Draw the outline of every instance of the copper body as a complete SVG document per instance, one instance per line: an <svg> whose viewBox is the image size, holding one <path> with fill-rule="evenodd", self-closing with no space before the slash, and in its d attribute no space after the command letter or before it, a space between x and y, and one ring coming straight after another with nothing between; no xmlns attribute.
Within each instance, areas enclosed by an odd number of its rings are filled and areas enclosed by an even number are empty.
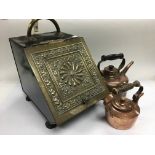
<svg viewBox="0 0 155 155"><path fill-rule="evenodd" d="M117 104L115 103L110 103L112 104L106 105L106 118L109 124L113 127L117 129L124 130L131 128L135 122L137 118L140 113L140 109L137 103L128 103L133 106L132 107L131 109L121 110L114 107L114 105L110 105L113 104ZM127 103L127 100L126 100L119 104L122 104Z"/></svg>
<svg viewBox="0 0 155 155"><path fill-rule="evenodd" d="M135 122L140 113L140 107L138 106L138 102L139 98L143 95L142 90L143 92L143 88L141 85L140 87L136 94L133 95L133 99L131 100L127 98L123 97L120 96L118 92L120 92L115 90L118 94L116 95L112 94L112 93L107 96L104 101L106 113L106 118L109 124L113 127L117 129L124 130L131 128ZM129 88L131 89L132 88L126 85L126 87L124 87L124 89Z"/></svg>
<svg viewBox="0 0 155 155"><path fill-rule="evenodd" d="M116 129L122 130L126 130L132 127L135 122L137 118L138 117L130 118L132 119L126 118L121 119L123 118L114 117L116 116L112 117L111 118L110 114L105 114L108 116L106 116L108 120L106 121L108 121L110 125Z"/></svg>
<svg viewBox="0 0 155 155"><path fill-rule="evenodd" d="M109 90L110 91L112 91L113 88L118 88L124 84L128 83L129 81L127 75L126 77L126 73L131 66L134 62L132 60L125 68L124 65L125 65L125 61L124 56L121 52L120 54L114 54L106 56L104 54L101 58L101 60L98 64L98 69L99 69L102 76L103 76ZM118 59L122 59L122 61L118 68L117 68L112 65L110 65L104 68L104 70L102 70L101 71L100 66L103 61L110 60L115 60ZM122 93L119 95L124 96L126 95L126 93ZM124 69L123 68L124 66Z"/></svg>

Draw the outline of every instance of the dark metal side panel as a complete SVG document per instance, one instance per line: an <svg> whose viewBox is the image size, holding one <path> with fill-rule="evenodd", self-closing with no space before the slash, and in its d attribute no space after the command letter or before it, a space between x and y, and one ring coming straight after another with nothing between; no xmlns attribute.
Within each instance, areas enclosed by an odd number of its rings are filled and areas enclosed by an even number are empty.
<svg viewBox="0 0 155 155"><path fill-rule="evenodd" d="M50 123L55 123L55 120L53 118L52 113L51 113L44 97L36 79L32 72L31 68L28 63L24 52L24 48L18 45L11 39L9 39L11 46L12 50L19 76L23 91L25 92L25 94L29 96L32 101L37 107L40 111L46 118Z"/></svg>

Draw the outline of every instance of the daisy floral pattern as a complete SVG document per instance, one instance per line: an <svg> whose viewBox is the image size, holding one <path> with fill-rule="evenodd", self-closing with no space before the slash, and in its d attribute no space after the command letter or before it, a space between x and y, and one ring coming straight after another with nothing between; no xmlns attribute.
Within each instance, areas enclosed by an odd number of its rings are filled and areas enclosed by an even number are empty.
<svg viewBox="0 0 155 155"><path fill-rule="evenodd" d="M63 64L60 70L61 79L64 80L65 83L71 85L69 86L74 86L74 87L80 84L81 84L82 80L83 82L84 77L83 70L80 64L77 64L73 62L67 62Z"/></svg>

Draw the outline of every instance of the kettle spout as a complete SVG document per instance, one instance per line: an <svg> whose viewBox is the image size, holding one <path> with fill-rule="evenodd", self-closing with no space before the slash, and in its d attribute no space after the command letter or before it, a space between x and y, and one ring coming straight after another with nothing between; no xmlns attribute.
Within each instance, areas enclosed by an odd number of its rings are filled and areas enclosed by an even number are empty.
<svg viewBox="0 0 155 155"><path fill-rule="evenodd" d="M133 65L134 61L131 61L121 72L121 74L125 75L129 68Z"/></svg>

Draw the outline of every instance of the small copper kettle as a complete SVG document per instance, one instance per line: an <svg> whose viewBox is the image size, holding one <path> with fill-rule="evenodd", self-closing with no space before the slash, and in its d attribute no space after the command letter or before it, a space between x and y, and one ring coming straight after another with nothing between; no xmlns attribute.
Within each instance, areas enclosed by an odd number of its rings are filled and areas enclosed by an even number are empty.
<svg viewBox="0 0 155 155"><path fill-rule="evenodd" d="M118 94L122 91L128 90L134 87L132 86L136 84L131 83L133 84L127 84L122 87L124 88L113 89L113 94L115 94L116 95L109 94L109 98L108 96L105 101L104 101L106 113L106 118L109 124L113 127L117 129L124 130L131 128L135 122L140 113L140 108L138 105L138 101L140 97L144 94L143 92L143 88L144 87L140 86L137 92L133 95L133 99L131 100L125 97L122 97Z"/></svg>
<svg viewBox="0 0 155 155"><path fill-rule="evenodd" d="M101 60L99 61L98 65L97 65L100 72L102 76L103 76L108 88L109 88L109 91L112 91L113 88L117 88L125 83L129 83L127 82L129 81L127 75L126 77L126 73L131 66L134 62L132 60L125 68L124 65L125 65L125 60L124 55L125 54L121 53L119 54L118 54L104 55L101 56ZM102 62L109 60L115 60L117 59L122 59L122 61L118 68L117 68L112 65L110 65L104 68L104 70L101 70L100 67ZM125 96L127 94L123 93L119 95ZM124 68L123 70L123 66Z"/></svg>

